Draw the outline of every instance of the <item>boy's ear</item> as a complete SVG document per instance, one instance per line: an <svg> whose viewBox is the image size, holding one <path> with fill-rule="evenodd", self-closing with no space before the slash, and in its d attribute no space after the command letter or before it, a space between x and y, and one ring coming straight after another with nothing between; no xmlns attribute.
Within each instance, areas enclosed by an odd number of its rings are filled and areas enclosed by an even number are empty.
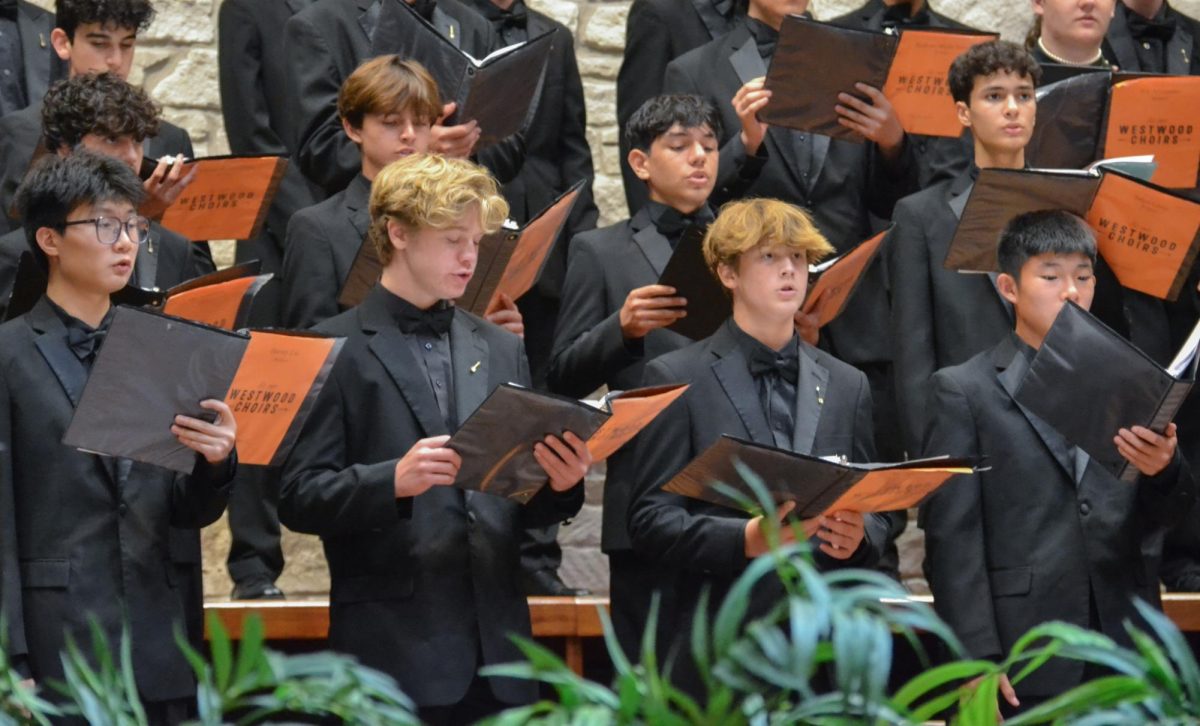
<svg viewBox="0 0 1200 726"><path fill-rule="evenodd" d="M717 277L726 289L731 292L736 286L738 278L737 272L735 264L722 263L718 263L717 270Z"/></svg>
<svg viewBox="0 0 1200 726"><path fill-rule="evenodd" d="M970 110L967 103L960 101L955 101L955 109L958 121L966 128L971 128Z"/></svg>
<svg viewBox="0 0 1200 726"><path fill-rule="evenodd" d="M644 182L648 182L650 178L650 173L647 167L649 156L648 152L640 149L634 148L629 151L627 158L629 164L637 177Z"/></svg>
<svg viewBox="0 0 1200 726"><path fill-rule="evenodd" d="M361 147L362 141L361 130L354 128L347 119L342 118L341 121L344 132L355 144Z"/></svg>
<svg viewBox="0 0 1200 726"><path fill-rule="evenodd" d="M408 229L404 225L397 221L389 218L387 222L387 230L389 241L396 250L402 250L407 247L409 239L409 234Z"/></svg>
<svg viewBox="0 0 1200 726"><path fill-rule="evenodd" d="M61 255L59 247L61 241L61 237L58 231L48 227L39 227L35 234L35 239L39 247L48 258L55 258Z"/></svg>
<svg viewBox="0 0 1200 726"><path fill-rule="evenodd" d="M65 62L70 60L71 50L71 40L67 35L65 31L60 28L55 28L51 31L50 38L51 45L59 59Z"/></svg>
<svg viewBox="0 0 1200 726"><path fill-rule="evenodd" d="M996 286L1002 297L1010 303L1015 305L1017 301L1017 292L1018 284L1016 279L1007 273L1000 273L997 278L996 282Z"/></svg>

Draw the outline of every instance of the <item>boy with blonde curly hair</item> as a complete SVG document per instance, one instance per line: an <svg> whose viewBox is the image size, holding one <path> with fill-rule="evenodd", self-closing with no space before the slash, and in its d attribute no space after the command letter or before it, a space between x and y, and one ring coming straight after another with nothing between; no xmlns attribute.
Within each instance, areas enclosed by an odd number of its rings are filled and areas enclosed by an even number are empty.
<svg viewBox="0 0 1200 726"><path fill-rule="evenodd" d="M732 298L733 314L712 336L649 362L643 384L688 383L690 388L639 435L634 451L636 492L629 511L629 531L636 554L680 574L659 586L662 605L660 641L682 647L671 681L698 696L703 688L687 648L692 616L703 590L710 589L710 602L719 602L749 562L767 550L761 518L662 491L661 487L724 434L814 456L842 456L860 463L875 459L870 388L864 374L800 339L793 322L807 291L808 264L834 251L806 212L791 204L771 199L752 199L725 204L702 243L706 262ZM803 521L803 530L811 538L817 563L825 568L874 566L889 526L883 515L841 511ZM792 506L784 505L779 516L788 516ZM784 528L784 541L794 537L792 530Z"/></svg>
<svg viewBox="0 0 1200 726"><path fill-rule="evenodd" d="M473 275L480 237L499 228L509 209L490 174L469 161L415 153L385 167L375 179L371 194L369 235L384 265L381 279L362 304L324 322L316 330L348 339L284 470L279 513L288 528L322 536L331 575L330 646L395 677L428 723L465 723L537 697L534 683L477 676L479 667L519 659L509 635L531 636L528 605L518 586L517 540L522 527L552 524L576 513L583 501L582 479L591 461L585 443L571 433L547 437L533 448L550 484L527 504L451 487L462 460L446 444L450 435L501 382L529 383L529 370L520 338L453 305Z"/></svg>

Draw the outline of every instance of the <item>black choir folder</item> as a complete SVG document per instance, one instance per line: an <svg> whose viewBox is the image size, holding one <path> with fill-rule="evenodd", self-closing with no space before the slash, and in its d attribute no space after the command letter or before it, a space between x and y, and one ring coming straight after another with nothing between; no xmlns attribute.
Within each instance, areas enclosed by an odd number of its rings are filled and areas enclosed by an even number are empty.
<svg viewBox="0 0 1200 726"><path fill-rule="evenodd" d="M667 491L742 511L742 504L713 485L718 482L741 493L751 502L756 502L756 495L737 470L738 461L761 479L773 501L779 504L789 501L796 502L795 515L805 520L832 511L846 510L866 513L903 510L917 505L952 476L974 472L975 460L942 457L897 463L849 463L797 453L727 435L723 435L662 487Z"/></svg>
<svg viewBox="0 0 1200 726"><path fill-rule="evenodd" d="M526 503L547 483L547 475L533 457L533 445L549 434L560 436L568 430L586 441L594 462L604 459L623 445L687 389L686 385L668 385L610 393L598 402L588 402L539 392L508 382L496 388L450 439L447 445L459 453L463 461L454 485Z"/></svg>
<svg viewBox="0 0 1200 726"><path fill-rule="evenodd" d="M687 315L671 324L668 329L695 340L706 338L732 315L732 304L729 294L708 268L701 249L706 228L694 225L685 231L659 277L658 283L676 288L676 294L687 299ZM844 254L810 267L808 290L800 312L817 315L819 326L824 326L840 315L864 275L878 255L882 243L891 227L859 244Z"/></svg>
<svg viewBox="0 0 1200 726"><path fill-rule="evenodd" d="M899 37L887 33L846 28L791 15L784 18L776 48L764 86L774 92L771 101L758 115L764 122L846 140L862 142L863 136L841 125L834 106L841 105L837 95L844 92L861 97L854 84L861 82L881 90L891 103L905 130L911 133L956 137L962 133L945 78L953 59L975 44L996 38L997 34L974 31L935 29L903 30Z"/></svg>
<svg viewBox="0 0 1200 726"><path fill-rule="evenodd" d="M62 442L66 445L106 455L123 457L189 474L195 466L195 452L179 443L169 429L177 413L212 420L214 413L198 406L205 399L225 400L238 422L237 449L240 464L279 465L287 456L339 354L344 340L307 332L267 331L235 332L143 309L119 306L97 357Z"/></svg>
<svg viewBox="0 0 1200 726"><path fill-rule="evenodd" d="M520 228L506 226L480 240L475 271L462 297L455 301L456 305L482 317L487 313L500 293L508 294L515 302L536 284L586 181L581 179ZM339 294L338 303L344 308L358 306L379 280L381 273L381 264L373 242L366 238L361 245Z"/></svg>
<svg viewBox="0 0 1200 726"><path fill-rule="evenodd" d="M1199 324L1167 370L1078 305L1068 302L1061 310L1033 360L1016 394L1016 401L1125 481L1134 481L1139 473L1119 454L1113 440L1119 429L1139 425L1161 433L1175 416L1195 381L1196 352L1200 337Z"/></svg>
<svg viewBox="0 0 1200 726"><path fill-rule="evenodd" d="M500 49L481 59L476 59L459 48L455 40L448 39L403 0L383 0L372 39L371 56L395 53L422 63L437 83L444 103L455 102L458 110L445 122L454 124L477 120L482 133L476 151L498 142L522 130L535 102L552 45L552 31L547 31L523 43Z"/></svg>

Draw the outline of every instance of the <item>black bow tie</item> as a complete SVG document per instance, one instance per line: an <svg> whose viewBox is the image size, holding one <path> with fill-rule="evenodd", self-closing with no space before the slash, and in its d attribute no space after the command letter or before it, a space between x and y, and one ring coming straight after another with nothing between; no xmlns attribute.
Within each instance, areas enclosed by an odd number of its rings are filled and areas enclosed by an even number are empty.
<svg viewBox="0 0 1200 726"><path fill-rule="evenodd" d="M103 342L108 331L108 319L106 318L97 329L89 329L76 325L68 325L68 344L74 354L80 361L89 366L94 360L100 346Z"/></svg>
<svg viewBox="0 0 1200 726"><path fill-rule="evenodd" d="M714 220L711 210L705 205L688 216L668 206L655 221L655 226L658 232L670 240L675 241L691 226L706 226Z"/></svg>
<svg viewBox="0 0 1200 726"><path fill-rule="evenodd" d="M882 24L884 28L892 28L910 26L922 27L929 25L930 19L927 7L923 7L916 14L912 14L912 3L898 3L887 8L883 17Z"/></svg>
<svg viewBox="0 0 1200 726"><path fill-rule="evenodd" d="M497 30L512 29L527 29L528 17L527 11L523 4L515 3L509 10L503 11L494 19L494 23Z"/></svg>
<svg viewBox="0 0 1200 726"><path fill-rule="evenodd" d="M756 378L766 375L776 375L796 386L798 379L799 363L798 352L793 342L789 344L783 353L770 351L764 347L756 347L751 354L749 362L749 367L751 375Z"/></svg>
<svg viewBox="0 0 1200 726"><path fill-rule="evenodd" d="M1143 40L1158 39L1165 43L1171 40L1175 32L1176 26L1176 19L1173 15L1158 19L1147 19L1135 12L1130 11L1127 16L1130 33L1137 40Z"/></svg>
<svg viewBox="0 0 1200 726"><path fill-rule="evenodd" d="M454 314L454 306L447 304L440 303L427 310L422 310L410 305L406 305L396 312L396 321L401 330L407 334L430 334L436 336L440 336L449 332Z"/></svg>

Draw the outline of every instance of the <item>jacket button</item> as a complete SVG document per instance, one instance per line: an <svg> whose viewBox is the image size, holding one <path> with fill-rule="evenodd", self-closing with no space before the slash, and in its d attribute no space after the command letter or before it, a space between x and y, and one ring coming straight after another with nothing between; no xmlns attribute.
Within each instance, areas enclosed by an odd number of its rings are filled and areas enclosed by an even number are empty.
<svg viewBox="0 0 1200 726"><path fill-rule="evenodd" d="M124 517L128 511L128 507L126 503L121 503L118 508L118 512L120 516Z"/></svg>
<svg viewBox="0 0 1200 726"><path fill-rule="evenodd" d="M471 511L468 511L467 516L467 520L468 524L473 525L475 524L477 519L475 513Z"/></svg>
<svg viewBox="0 0 1200 726"><path fill-rule="evenodd" d="M1085 516L1089 514L1091 510L1090 504L1086 501L1080 503L1079 508L1080 513Z"/></svg>

